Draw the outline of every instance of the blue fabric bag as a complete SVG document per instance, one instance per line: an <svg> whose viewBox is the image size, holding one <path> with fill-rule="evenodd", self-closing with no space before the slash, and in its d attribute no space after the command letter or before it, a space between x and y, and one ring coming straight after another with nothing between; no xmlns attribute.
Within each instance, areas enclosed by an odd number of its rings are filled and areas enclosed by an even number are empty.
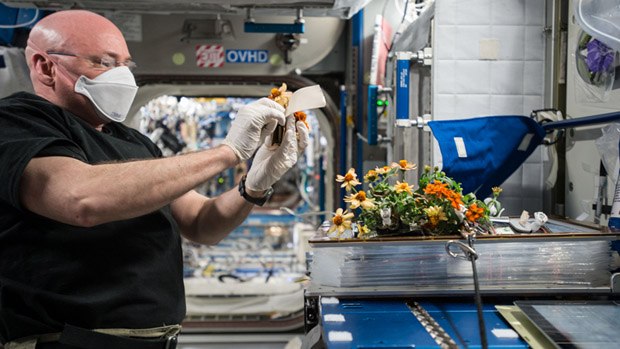
<svg viewBox="0 0 620 349"><path fill-rule="evenodd" d="M502 184L531 154L542 142L545 135L545 130L535 120L525 116L508 115L506 116L494 116L457 120L432 121L428 124L439 144L443 161L443 171L449 176L460 182L464 193L474 192L478 198L482 199L491 195L491 188Z"/></svg>

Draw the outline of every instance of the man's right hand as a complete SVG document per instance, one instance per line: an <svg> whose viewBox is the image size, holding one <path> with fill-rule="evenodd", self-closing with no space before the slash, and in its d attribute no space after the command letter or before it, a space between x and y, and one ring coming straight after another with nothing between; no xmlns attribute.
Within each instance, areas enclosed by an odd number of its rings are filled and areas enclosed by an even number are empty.
<svg viewBox="0 0 620 349"><path fill-rule="evenodd" d="M262 192L267 190L297 163L299 155L302 153L309 143L309 131L301 121L296 122L294 117L290 114L286 126L286 130L281 144L274 149L268 145L271 143L269 139L260 147L254 158L250 169L247 175L246 185L246 189L256 192Z"/></svg>
<svg viewBox="0 0 620 349"><path fill-rule="evenodd" d="M262 98L257 101L240 108L227 136L222 144L229 146L240 161L246 161L252 156L260 144L262 144L265 138L273 132L278 124L283 125L285 124L284 108L277 103L267 98Z"/></svg>

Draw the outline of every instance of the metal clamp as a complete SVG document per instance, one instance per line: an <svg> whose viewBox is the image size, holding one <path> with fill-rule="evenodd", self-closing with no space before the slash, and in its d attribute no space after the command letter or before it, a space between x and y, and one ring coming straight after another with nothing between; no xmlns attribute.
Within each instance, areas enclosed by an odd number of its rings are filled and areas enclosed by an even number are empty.
<svg viewBox="0 0 620 349"><path fill-rule="evenodd" d="M454 258L458 258L468 260L477 260L478 256L477 252L471 247L463 242L454 240L449 240L446 244L445 248L447 253ZM459 247L463 254L455 253L451 248L453 246Z"/></svg>
<svg viewBox="0 0 620 349"><path fill-rule="evenodd" d="M395 122L395 126L401 128L407 128L415 126L420 129L422 129L426 126L427 126L431 118L431 114L425 114L422 116L418 116L412 117L415 119L397 119Z"/></svg>
<svg viewBox="0 0 620 349"><path fill-rule="evenodd" d="M620 293L620 273L615 273L611 275L610 284L612 294L613 293Z"/></svg>

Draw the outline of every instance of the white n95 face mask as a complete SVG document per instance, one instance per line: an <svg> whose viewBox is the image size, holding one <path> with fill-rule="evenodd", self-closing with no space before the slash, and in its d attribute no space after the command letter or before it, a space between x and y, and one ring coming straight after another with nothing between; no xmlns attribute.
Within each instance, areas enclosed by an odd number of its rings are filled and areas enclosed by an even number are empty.
<svg viewBox="0 0 620 349"><path fill-rule="evenodd" d="M128 67L124 66L120 66L109 70L92 79L90 79L82 75L77 80L75 84L75 92L84 95L91 101L100 117L104 120L109 120L119 122L123 122L125 119L137 92L138 87L132 74Z"/></svg>

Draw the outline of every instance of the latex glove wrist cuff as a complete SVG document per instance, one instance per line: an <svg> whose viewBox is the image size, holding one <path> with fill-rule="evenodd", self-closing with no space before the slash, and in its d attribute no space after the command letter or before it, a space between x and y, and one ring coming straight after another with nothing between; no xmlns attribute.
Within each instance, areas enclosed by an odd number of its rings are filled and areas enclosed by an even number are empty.
<svg viewBox="0 0 620 349"><path fill-rule="evenodd" d="M239 183L239 188L238 188L241 196L247 201L251 203L259 206L263 206L270 198L273 194L274 190L271 186L267 191L263 197L258 198L250 196L246 191L246 189L245 184L247 175L244 175L241 179Z"/></svg>

